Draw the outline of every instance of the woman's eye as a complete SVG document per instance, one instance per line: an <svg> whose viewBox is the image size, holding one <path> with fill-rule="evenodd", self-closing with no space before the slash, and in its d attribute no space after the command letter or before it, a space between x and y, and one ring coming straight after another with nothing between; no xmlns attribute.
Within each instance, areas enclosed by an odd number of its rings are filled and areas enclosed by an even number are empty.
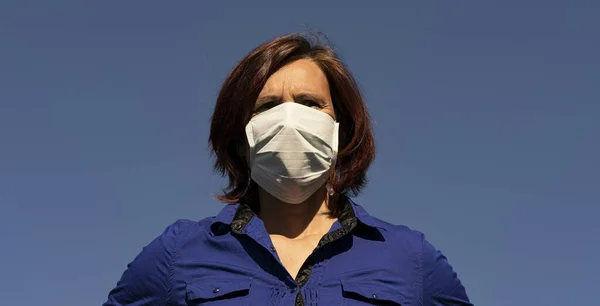
<svg viewBox="0 0 600 306"><path fill-rule="evenodd" d="M255 113L259 113L267 110L277 105L279 103L276 101L270 101L268 102L262 103L262 104L255 108L253 112Z"/></svg>
<svg viewBox="0 0 600 306"><path fill-rule="evenodd" d="M304 100L300 103L302 104L309 107L317 107L322 108L322 105L319 103L313 100Z"/></svg>

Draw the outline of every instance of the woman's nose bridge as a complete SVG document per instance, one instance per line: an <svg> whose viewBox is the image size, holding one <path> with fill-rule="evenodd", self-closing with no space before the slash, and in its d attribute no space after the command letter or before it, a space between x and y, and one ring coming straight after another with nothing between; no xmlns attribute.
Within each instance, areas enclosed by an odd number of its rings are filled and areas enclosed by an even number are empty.
<svg viewBox="0 0 600 306"><path fill-rule="evenodd" d="M283 103L284 102L294 102L294 96L296 93L295 87L293 82L291 82L288 80L283 80L281 84L281 88L280 90Z"/></svg>
<svg viewBox="0 0 600 306"><path fill-rule="evenodd" d="M289 88L285 88L285 86L282 90L282 101L285 102L294 102L293 93Z"/></svg>

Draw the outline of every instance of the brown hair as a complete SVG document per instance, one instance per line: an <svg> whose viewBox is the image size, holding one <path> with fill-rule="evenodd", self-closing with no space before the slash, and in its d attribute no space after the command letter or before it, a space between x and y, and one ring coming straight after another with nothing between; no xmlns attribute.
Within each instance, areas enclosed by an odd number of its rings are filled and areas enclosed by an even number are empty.
<svg viewBox="0 0 600 306"><path fill-rule="evenodd" d="M310 59L322 69L328 80L333 104L337 119L340 124L338 157L336 163L335 170L330 182L336 194L330 200L329 207L333 214L338 214L338 196L357 195L366 184L366 172L374 157L374 140L372 135L370 118L359 89L350 71L330 46L311 41L304 36L295 34L278 37L259 46L240 61L225 80L218 96L211 122L209 141L215 160L214 169L222 175L228 175L229 184L217 198L225 203L245 202L257 210L257 185L251 180L249 168L244 155L246 143L245 125L249 122L257 98L268 78L279 69L287 64L300 59Z"/></svg>

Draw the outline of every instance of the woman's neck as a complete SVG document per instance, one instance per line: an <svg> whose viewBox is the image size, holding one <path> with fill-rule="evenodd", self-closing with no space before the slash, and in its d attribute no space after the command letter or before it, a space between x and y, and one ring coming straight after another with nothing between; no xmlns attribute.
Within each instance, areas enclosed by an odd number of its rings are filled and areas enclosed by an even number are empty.
<svg viewBox="0 0 600 306"><path fill-rule="evenodd" d="M265 225L267 232L272 235L279 235L291 239L301 239L308 236L317 235L321 236L328 232L335 219L330 216L330 211L327 206L326 195L325 188L321 188L305 201L299 204L291 204L280 201L259 187L259 193L260 209L259 216Z"/></svg>

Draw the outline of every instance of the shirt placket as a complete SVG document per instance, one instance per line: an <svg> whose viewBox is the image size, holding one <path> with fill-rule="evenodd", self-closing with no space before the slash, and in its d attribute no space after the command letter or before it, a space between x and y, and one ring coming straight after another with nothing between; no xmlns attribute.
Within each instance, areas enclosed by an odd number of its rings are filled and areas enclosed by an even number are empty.
<svg viewBox="0 0 600 306"><path fill-rule="evenodd" d="M317 246L307 258L301 267L295 279L292 278L281 262L278 256L275 248L262 222L250 211L248 207L240 207L246 211L241 211L238 220L233 222L232 227L233 231L238 233L247 235L260 245L272 255L272 260L276 261L277 269L272 273L285 273L285 279L289 282L287 285L290 294L295 295L295 306L303 306L307 304L314 304L309 300L304 300L312 296L305 297L302 293L303 288L309 280L314 266L317 260L317 256L323 247L339 239L352 231L357 226L357 220L355 216L345 218L341 218L341 223L336 221L329 232L321 238Z"/></svg>

